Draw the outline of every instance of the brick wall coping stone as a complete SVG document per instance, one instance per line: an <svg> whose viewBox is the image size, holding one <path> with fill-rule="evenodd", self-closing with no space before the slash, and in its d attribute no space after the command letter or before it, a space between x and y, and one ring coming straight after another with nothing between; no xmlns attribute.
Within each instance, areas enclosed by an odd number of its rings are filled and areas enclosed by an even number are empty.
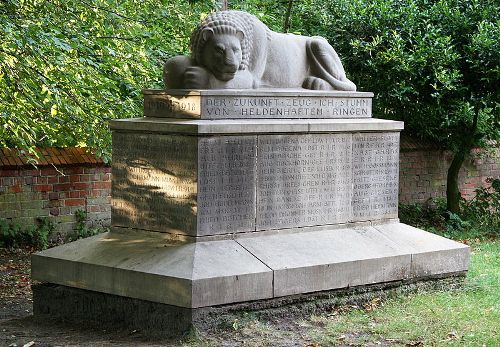
<svg viewBox="0 0 500 347"><path fill-rule="evenodd" d="M87 147L67 147L63 148L51 147L45 147L41 148L37 148L36 151L39 155L38 159L33 155L18 149L0 148L0 169L8 169L35 165L39 166L80 165L91 164L95 165L104 164L102 159L96 157L92 149Z"/></svg>
<svg viewBox="0 0 500 347"><path fill-rule="evenodd" d="M401 151L411 151L434 150L445 150L446 148L438 143L432 141L419 139L419 138L407 135L403 132L400 139L400 147ZM500 142L494 141L493 140L488 142L488 146L495 148L500 148Z"/></svg>

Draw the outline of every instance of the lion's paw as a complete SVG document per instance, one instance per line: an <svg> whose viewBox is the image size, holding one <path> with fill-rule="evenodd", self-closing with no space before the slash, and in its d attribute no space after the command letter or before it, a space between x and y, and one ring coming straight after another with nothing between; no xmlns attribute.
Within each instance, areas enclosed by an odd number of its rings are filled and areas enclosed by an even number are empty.
<svg viewBox="0 0 500 347"><path fill-rule="evenodd" d="M209 84L209 79L210 75L203 67L195 66L191 66L186 69L184 75L184 87L187 89L204 89L208 88Z"/></svg>
<svg viewBox="0 0 500 347"><path fill-rule="evenodd" d="M312 76L308 76L304 81L302 87L306 89L315 90L331 90L333 89L331 85L326 81L317 77Z"/></svg>

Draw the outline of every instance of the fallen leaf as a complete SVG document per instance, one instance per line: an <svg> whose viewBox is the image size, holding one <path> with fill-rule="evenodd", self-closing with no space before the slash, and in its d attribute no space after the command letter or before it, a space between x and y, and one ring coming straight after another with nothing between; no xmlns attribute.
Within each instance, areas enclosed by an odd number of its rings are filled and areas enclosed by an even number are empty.
<svg viewBox="0 0 500 347"><path fill-rule="evenodd" d="M373 310L377 308L381 305L382 301L381 298L377 298L379 297L375 298L370 301L362 306L368 311L369 311Z"/></svg>
<svg viewBox="0 0 500 347"><path fill-rule="evenodd" d="M405 344L405 347L422 347L424 346L423 342L419 341L414 343L409 343Z"/></svg>

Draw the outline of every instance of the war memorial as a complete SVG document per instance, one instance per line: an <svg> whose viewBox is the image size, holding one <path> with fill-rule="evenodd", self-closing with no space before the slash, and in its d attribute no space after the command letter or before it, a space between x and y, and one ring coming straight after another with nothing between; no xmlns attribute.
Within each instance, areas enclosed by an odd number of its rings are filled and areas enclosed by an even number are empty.
<svg viewBox="0 0 500 347"><path fill-rule="evenodd" d="M463 274L468 270L469 250L467 246L398 222L399 137L403 123L372 118L372 92L356 92L356 86L348 80L336 51L322 38L280 34L272 31L250 14L226 10L209 15L192 34L192 57L178 56L166 62L164 73L166 90L144 90L144 117L111 121L113 137L112 192L112 226L109 232L37 253L32 257L32 277L44 283L34 287L34 314L89 320L117 320L136 328L153 327L175 334L192 326L208 310L255 302L264 303L284 298L377 284L392 283Z"/></svg>

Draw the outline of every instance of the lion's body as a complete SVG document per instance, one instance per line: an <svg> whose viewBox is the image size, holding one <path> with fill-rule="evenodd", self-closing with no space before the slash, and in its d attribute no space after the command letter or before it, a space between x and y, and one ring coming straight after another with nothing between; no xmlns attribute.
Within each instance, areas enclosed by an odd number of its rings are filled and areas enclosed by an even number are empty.
<svg viewBox="0 0 500 347"><path fill-rule="evenodd" d="M325 39L318 37L308 37L290 34L284 34L273 32L254 16L244 12L234 11L222 11L208 16L193 33L191 40L192 59L175 57L165 65L165 80L167 88L198 88L202 89L227 88L291 88L355 90L355 85L346 78L344 70L336 53Z"/></svg>
<svg viewBox="0 0 500 347"><path fill-rule="evenodd" d="M278 85L289 88L300 88L305 80L310 74L310 67L309 67L306 47L307 43L311 38L297 35L272 32L269 39L266 44L259 47L261 51L261 60L256 59L254 63L259 73L258 76L260 83L263 87ZM265 61L265 69L259 72L259 61Z"/></svg>

